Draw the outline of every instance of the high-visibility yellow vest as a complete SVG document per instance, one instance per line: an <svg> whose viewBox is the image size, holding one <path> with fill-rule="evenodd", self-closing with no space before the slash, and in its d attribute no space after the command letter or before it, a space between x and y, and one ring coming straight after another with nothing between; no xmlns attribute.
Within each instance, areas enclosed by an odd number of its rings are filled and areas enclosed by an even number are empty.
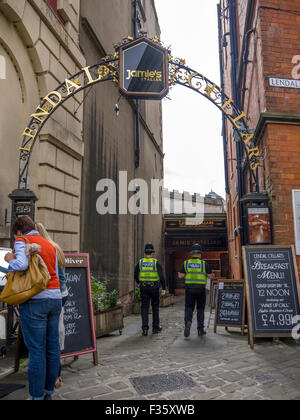
<svg viewBox="0 0 300 420"><path fill-rule="evenodd" d="M206 266L204 261L198 258L194 258L196 259L192 259L185 261L184 265L186 274L185 277L185 284L191 284L206 285L207 281Z"/></svg>
<svg viewBox="0 0 300 420"><path fill-rule="evenodd" d="M140 260L139 265L140 269L139 278L140 282L156 282L160 281L160 279L157 268L157 260L153 258L144 258Z"/></svg>

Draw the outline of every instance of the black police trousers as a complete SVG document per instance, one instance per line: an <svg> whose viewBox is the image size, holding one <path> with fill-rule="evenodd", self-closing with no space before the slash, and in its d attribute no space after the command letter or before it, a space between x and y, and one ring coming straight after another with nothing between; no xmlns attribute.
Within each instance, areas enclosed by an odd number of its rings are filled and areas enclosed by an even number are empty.
<svg viewBox="0 0 300 420"><path fill-rule="evenodd" d="M203 329L204 327L205 310L206 300L206 291L205 287L200 287L192 288L186 287L185 306L185 325L189 322L192 323L195 306L197 303L197 321L198 329Z"/></svg>
<svg viewBox="0 0 300 420"><path fill-rule="evenodd" d="M150 301L152 305L153 325L153 329L158 329L160 326L159 314L160 296L160 285L149 286L145 286L141 284L140 286L141 294L141 307L142 325L142 329L149 329L149 315Z"/></svg>

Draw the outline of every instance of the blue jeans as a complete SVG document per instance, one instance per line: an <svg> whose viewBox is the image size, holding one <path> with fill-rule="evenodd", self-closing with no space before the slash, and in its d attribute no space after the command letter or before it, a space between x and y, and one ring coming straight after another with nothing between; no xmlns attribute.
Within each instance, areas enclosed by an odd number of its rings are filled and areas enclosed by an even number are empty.
<svg viewBox="0 0 300 420"><path fill-rule="evenodd" d="M62 308L62 303L60 299L32 299L19 306L20 318L22 332L25 344L29 352L28 376L29 384L29 392L32 399L43 399L45 393L52 395L55 388L55 384L59 374L60 364L59 325L59 319Z"/></svg>

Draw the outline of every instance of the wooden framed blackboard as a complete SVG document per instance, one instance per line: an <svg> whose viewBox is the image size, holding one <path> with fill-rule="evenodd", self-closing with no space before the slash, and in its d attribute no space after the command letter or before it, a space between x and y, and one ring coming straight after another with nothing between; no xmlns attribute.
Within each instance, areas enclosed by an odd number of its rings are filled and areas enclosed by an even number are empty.
<svg viewBox="0 0 300 420"><path fill-rule="evenodd" d="M209 328L212 314L216 307L217 292L218 280L212 279L210 282L210 291L209 298L210 304L209 302L210 309L210 313L207 328Z"/></svg>
<svg viewBox="0 0 300 420"><path fill-rule="evenodd" d="M246 295L248 311L249 329L249 344L254 348L254 337L291 337L294 324L294 317L300 314L299 302L300 300L300 288L294 246L247 246L243 248L243 257L245 270L246 284Z"/></svg>
<svg viewBox="0 0 300 420"><path fill-rule="evenodd" d="M217 290L218 280L211 280L210 293L210 312L212 313L213 310L215 310L216 306Z"/></svg>
<svg viewBox="0 0 300 420"><path fill-rule="evenodd" d="M242 332L242 335L244 335L245 323L245 284L243 281L231 280L222 280L218 282L217 293L217 298L215 316L215 323L214 332L217 333L217 326L230 327L234 327L241 328Z"/></svg>
<svg viewBox="0 0 300 420"><path fill-rule="evenodd" d="M67 301L64 307L65 344L61 356L62 359L74 356L78 356L82 354L93 353L94 363L98 363L97 351L92 300L90 276L89 258L89 254L66 254L66 281L69 294Z"/></svg>

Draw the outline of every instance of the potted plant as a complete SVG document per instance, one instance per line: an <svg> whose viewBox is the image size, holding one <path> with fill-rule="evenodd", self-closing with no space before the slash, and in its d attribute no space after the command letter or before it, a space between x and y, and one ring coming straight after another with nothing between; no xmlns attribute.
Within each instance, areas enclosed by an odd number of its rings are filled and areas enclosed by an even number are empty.
<svg viewBox="0 0 300 420"><path fill-rule="evenodd" d="M135 314L137 315L141 313L141 296L140 287L136 287L135 290L134 300L133 307L133 314Z"/></svg>
<svg viewBox="0 0 300 420"><path fill-rule="evenodd" d="M107 288L109 280L102 281L98 280L95 276L91 275L91 284L94 313L96 337L98 338L118 330L121 336L124 325L123 307L119 300L119 292L116 290L108 291Z"/></svg>

